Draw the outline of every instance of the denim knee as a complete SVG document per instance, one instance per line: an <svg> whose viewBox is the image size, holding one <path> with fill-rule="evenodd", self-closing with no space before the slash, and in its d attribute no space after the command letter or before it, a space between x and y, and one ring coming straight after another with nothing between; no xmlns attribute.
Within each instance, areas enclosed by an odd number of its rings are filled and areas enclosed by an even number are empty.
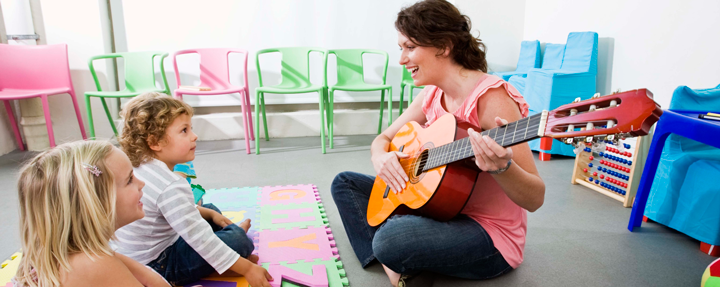
<svg viewBox="0 0 720 287"><path fill-rule="evenodd" d="M206 203L208 204L203 204L202 207L206 208L211 209L219 213L222 213L219 208L217 208L214 204L210 203Z"/></svg>
<svg viewBox="0 0 720 287"><path fill-rule="evenodd" d="M252 254L254 250L254 244L252 240L248 237L244 230L235 224L232 224L219 231L215 233L222 241L241 256L245 258Z"/></svg>
<svg viewBox="0 0 720 287"><path fill-rule="evenodd" d="M378 261L392 270L398 273L402 273L406 270L403 264L408 257L403 250L405 249L402 243L402 238L398 238L392 228L391 220L376 231L372 243L373 254Z"/></svg>
<svg viewBox="0 0 720 287"><path fill-rule="evenodd" d="M345 184L351 179L353 172L348 171L344 171L336 175L331 185L331 193L334 199L336 195L336 194L340 194L344 189L339 187Z"/></svg>

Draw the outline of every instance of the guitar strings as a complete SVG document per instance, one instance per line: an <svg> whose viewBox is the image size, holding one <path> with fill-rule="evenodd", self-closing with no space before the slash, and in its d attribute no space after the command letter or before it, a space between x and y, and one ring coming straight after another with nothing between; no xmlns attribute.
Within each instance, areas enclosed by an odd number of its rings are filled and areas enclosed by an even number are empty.
<svg viewBox="0 0 720 287"><path fill-rule="evenodd" d="M434 160L439 157L443 158L449 158L464 154L472 150L472 145L459 148L452 148L451 150L432 155ZM516 130L508 134L507 131L509 124L505 126L505 133L503 133L501 143L505 141L506 138L511 136L515 137L518 133L522 133L527 134L528 130L536 128L540 126L539 120L537 124L528 125L520 130ZM408 171L409 166L413 168L409 170L415 170L419 165L423 165L430 160L431 155L427 155L429 156L424 159L417 161L411 162L407 164L402 164L403 161L407 162L411 160L401 160L401 166L403 170ZM465 138L449 144L434 148L428 150L434 150L450 145L454 144L461 141L465 140ZM483 135L489 135L491 131L498 128L496 128L480 133ZM526 123L529 121L540 117L531 117L524 118L527 119ZM511 142L508 146L515 144L515 140L511 140ZM492 138L497 142L499 138ZM519 123L523 120L515 122Z"/></svg>
<svg viewBox="0 0 720 287"><path fill-rule="evenodd" d="M434 159L441 157L445 158L458 155L463 154L471 150L473 146L469 145L464 147L458 148L454 148L448 151L442 152L439 154L433 154ZM520 131L516 131L509 134L505 133L503 135L501 143L508 137L512 136L516 136L517 133L525 133L525 131L521 130ZM433 150L441 148L450 145L454 144L461 141L466 140L464 139L459 140L449 144L434 148L428 150ZM415 165L419 164L423 164L430 158L430 154L427 158L420 161L415 161ZM404 169L413 165L413 163L401 165ZM528 126L526 129L539 127L539 123L536 125ZM512 141L508 146L514 144L516 141ZM494 138L495 141L498 142L500 138ZM403 161L410 161L408 160L400 160Z"/></svg>

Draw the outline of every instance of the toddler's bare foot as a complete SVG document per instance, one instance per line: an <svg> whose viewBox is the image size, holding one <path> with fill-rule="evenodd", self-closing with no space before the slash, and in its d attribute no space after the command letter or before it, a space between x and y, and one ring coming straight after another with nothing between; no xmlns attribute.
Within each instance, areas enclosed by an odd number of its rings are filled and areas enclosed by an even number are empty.
<svg viewBox="0 0 720 287"><path fill-rule="evenodd" d="M247 259L248 260L253 263L256 264L258 263L259 259L258 255L252 254L248 256Z"/></svg>
<svg viewBox="0 0 720 287"><path fill-rule="evenodd" d="M239 224L237 225L241 228L247 233L249 229L251 226L251 220L249 219L247 219L245 220Z"/></svg>

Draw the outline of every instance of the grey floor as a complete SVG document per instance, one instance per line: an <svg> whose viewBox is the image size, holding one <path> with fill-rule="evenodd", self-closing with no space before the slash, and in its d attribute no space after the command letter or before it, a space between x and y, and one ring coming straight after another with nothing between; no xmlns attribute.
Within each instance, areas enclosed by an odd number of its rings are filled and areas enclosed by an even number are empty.
<svg viewBox="0 0 720 287"><path fill-rule="evenodd" d="M715 259L699 251L699 242L673 230L654 223L646 223L634 233L630 233L626 228L631 209L623 208L619 202L583 187L569 184L573 159L563 158L545 162L535 161L547 187L545 203L537 212L528 214L528 232L524 263L517 269L499 278L483 281L462 280L434 274L422 275L415 280L416 286L699 286L702 274L707 265ZM197 181L207 188L300 184L313 183L319 188L351 286L390 286L379 263L363 270L353 253L330 193L330 184L335 174L347 170L374 173L369 158L369 145L374 136L351 136L335 138L335 148L322 156L318 137L273 139L268 142L261 142L263 155L245 154L244 141L199 142L195 166L199 177ZM19 249L16 180L17 171L21 162L34 154L16 151L0 157L0 185L7 187L0 194L0 224L5 232L0 239L0 258L6 258Z"/></svg>

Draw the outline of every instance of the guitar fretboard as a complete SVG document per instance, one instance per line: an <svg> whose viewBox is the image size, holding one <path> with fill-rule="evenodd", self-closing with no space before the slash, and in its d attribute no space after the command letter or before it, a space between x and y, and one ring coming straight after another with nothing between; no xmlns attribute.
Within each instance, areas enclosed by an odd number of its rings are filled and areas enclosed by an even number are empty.
<svg viewBox="0 0 720 287"><path fill-rule="evenodd" d="M539 127L542 121L542 112L509 124L485 131L481 132L481 135L487 135L500 145L506 147L534 139L540 137L538 134ZM429 149L427 161L422 171L425 171L457 161L475 156L474 155L469 137L441 146Z"/></svg>

